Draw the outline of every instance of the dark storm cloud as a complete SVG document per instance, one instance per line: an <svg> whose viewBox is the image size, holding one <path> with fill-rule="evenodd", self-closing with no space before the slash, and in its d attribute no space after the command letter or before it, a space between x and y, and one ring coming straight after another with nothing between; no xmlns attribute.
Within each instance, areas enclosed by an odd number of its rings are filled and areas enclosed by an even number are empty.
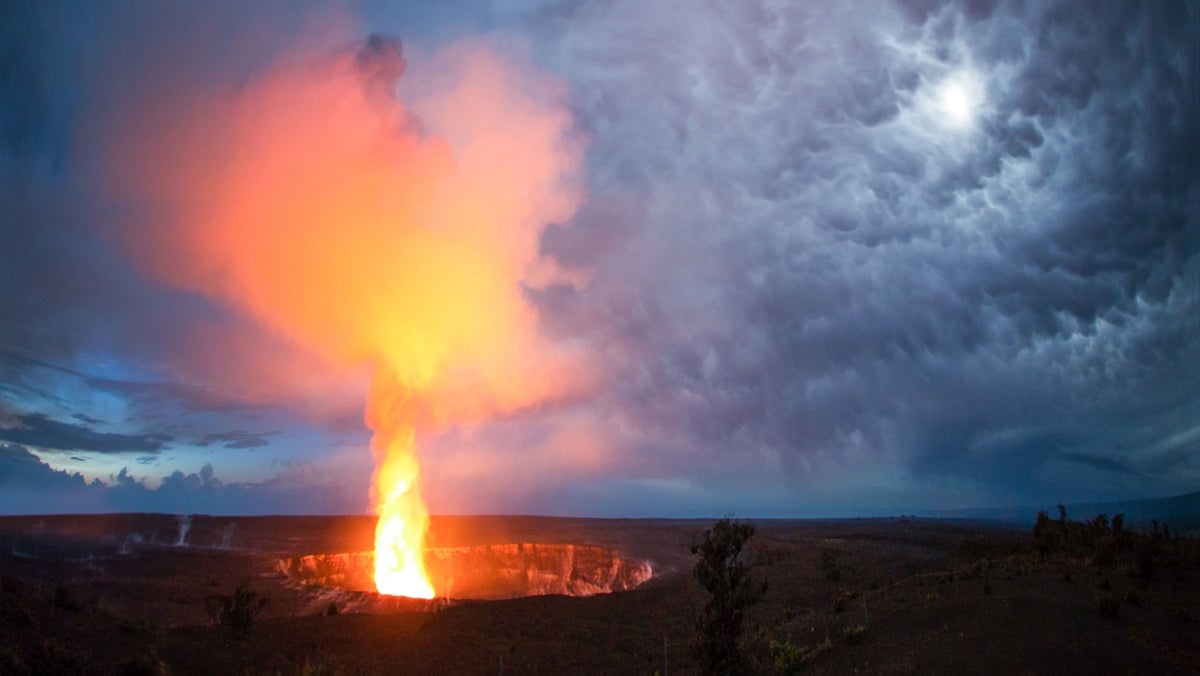
<svg viewBox="0 0 1200 676"><path fill-rule="evenodd" d="M322 472L305 463L291 462L279 473L260 482L224 482L216 477L212 464L205 464L199 472L187 473L177 470L163 478L155 489L123 469L106 482L98 479L88 482L82 475L54 469L23 446L12 444L0 444L0 513L64 513L130 511L173 513L236 514L265 514L358 513L362 511L366 487Z"/></svg>
<svg viewBox="0 0 1200 676"><path fill-rule="evenodd" d="M25 399L40 398L67 405L72 403L63 398L61 390L65 388L105 393L115 395L133 405L162 410L171 409L193 411L228 411L232 406L228 400L205 388L184 382L135 380L98 376L31 357L16 351L0 348L0 373L4 388L14 396ZM71 417L87 425L103 424L100 420L81 412L73 412Z"/></svg>
<svg viewBox="0 0 1200 676"><path fill-rule="evenodd" d="M86 489L87 483L81 475L53 469L24 447L16 444L0 444L0 485L9 490L19 487L35 491L49 491L67 489Z"/></svg>
<svg viewBox="0 0 1200 676"><path fill-rule="evenodd" d="M804 477L828 479L870 469L932 482L948 479L1006 499L1037 491L1165 490L1153 482L1108 483L1080 469L1135 477L1145 471L1181 490L1200 479L1194 419L1163 417L1166 409L1200 414L1197 185L1196 16L1183 3L900 3L895 10L841 3L739 3L677 21L673 12L655 5L580 2L573 8L587 35L550 22L563 36L545 57L567 69L588 131L594 180L587 208L568 229L548 232L543 249L570 264L596 267L596 280L584 291L557 290L538 299L563 332L587 334L613 357L614 385L601 409L630 423L641 467L666 474L683 464L751 472L774 466ZM941 109L939 88L956 77L981 90L970 129L956 128ZM1172 455L1159 445L1183 435ZM1054 470L1063 460L1077 466L1073 473ZM670 34L669 49L654 38Z"/></svg>
<svg viewBox="0 0 1200 676"><path fill-rule="evenodd" d="M231 449L246 449L267 446L270 442L264 437L275 435L279 432L252 433L240 430L234 430L226 432L213 433L203 436L196 444L200 446L208 446L215 443L221 443L224 448Z"/></svg>
<svg viewBox="0 0 1200 676"><path fill-rule="evenodd" d="M1137 472L1133 470L1123 463L1107 457L1083 453L1076 452L1072 453L1064 453L1059 456L1059 459L1082 464L1098 469L1116 473L1121 473L1136 474Z"/></svg>
<svg viewBox="0 0 1200 676"><path fill-rule="evenodd" d="M1197 80L1200 40L1195 3L966 1L665 3L572 1L479 3L470 20L424 8L417 24L439 35L491 30L527 36L534 59L566 81L578 126L590 139L586 206L568 225L546 230L541 248L565 265L590 271L590 285L532 291L546 332L589 350L607 380L593 397L433 443L431 470L453 491L487 493L477 508L568 512L572 501L602 514L634 500L656 513L752 510L784 515L831 505L851 509L1085 499L1193 490L1200 474L1200 123ZM162 421L202 411L232 415L242 390L306 368L247 375L247 364L229 358L252 327L195 296L149 285L102 234L103 224L127 215L101 198L89 166L88 134L142 88L236 87L286 44L302 19L265 8L161 8L95 13L66 4L41 3L0 9L0 288L17 292L0 294L0 402L13 414L0 420L9 441L30 444L28 423L63 445L113 442L97 430L120 419L82 405L94 393L115 397L146 430L120 430L151 445ZM118 476L104 492L6 446L10 471L132 508L170 507L166 493ZM480 488L475 476L456 487L447 450L496 439L527 472ZM162 482L203 504L255 494L287 501L317 480L310 469L289 474L287 487L234 488L202 473L170 475ZM270 438L242 420L207 420L172 435L230 448L262 447ZM583 429L599 447L582 470L559 442L554 429ZM954 85L974 102L964 123L947 110L946 90ZM324 423L362 433L361 411L345 406ZM400 24L367 27L422 42ZM273 355L285 347L264 337L255 355ZM302 377L283 390L324 392ZM386 24L390 3L379 3L369 15Z"/></svg>
<svg viewBox="0 0 1200 676"><path fill-rule="evenodd" d="M64 451L88 451L102 453L159 452L173 437L161 434L145 434L133 435L99 432L84 426L52 420L44 415L35 413L14 416L16 424L9 427L0 427L0 440L34 447Z"/></svg>

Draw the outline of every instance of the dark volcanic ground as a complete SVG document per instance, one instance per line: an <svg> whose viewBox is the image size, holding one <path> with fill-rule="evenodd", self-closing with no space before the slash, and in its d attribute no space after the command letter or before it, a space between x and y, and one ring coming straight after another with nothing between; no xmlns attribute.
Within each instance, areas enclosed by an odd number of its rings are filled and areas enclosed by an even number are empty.
<svg viewBox="0 0 1200 676"><path fill-rule="evenodd" d="M487 601L412 601L380 599L374 594L301 586L278 570L280 559L312 554L356 552L371 549L374 523L370 517L191 517L182 546L179 517L162 515L0 517L0 673L150 673L351 674L364 673L651 674L664 669L664 647L671 674L697 673L700 665L687 654L696 616L707 597L691 578L690 542L709 524L705 521L564 519L536 517L435 517L429 545L444 548L524 543L587 545L611 549L626 560L651 562L655 576L636 589L587 597L537 596ZM904 519L834 521L760 521L745 558L768 590L748 614L744 647L754 673L1196 673L1200 660L1200 589L1193 559L1172 559L1146 572L1133 553L1112 558L1036 551L1029 534L975 524ZM214 599L231 595L241 583L267 603L246 633L213 622Z"/></svg>

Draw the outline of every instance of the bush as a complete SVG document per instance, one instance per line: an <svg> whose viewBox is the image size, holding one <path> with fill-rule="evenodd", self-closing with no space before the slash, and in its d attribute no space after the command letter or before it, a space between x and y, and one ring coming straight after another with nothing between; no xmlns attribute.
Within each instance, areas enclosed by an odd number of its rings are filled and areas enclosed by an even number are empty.
<svg viewBox="0 0 1200 676"><path fill-rule="evenodd" d="M313 652L305 653L302 661L298 664L293 663L293 672L299 676L335 676L342 673L342 668L335 656L325 654L318 648Z"/></svg>
<svg viewBox="0 0 1200 676"><path fill-rule="evenodd" d="M239 635L247 634L268 601L266 598L258 598L257 593L249 589L247 584L243 582L232 595L218 595L207 598L205 606L210 619L222 626L226 627L233 633Z"/></svg>
<svg viewBox="0 0 1200 676"><path fill-rule="evenodd" d="M835 598L832 606L835 613L840 613L844 610L848 603L859 598L859 593L855 590L844 590Z"/></svg>
<svg viewBox="0 0 1200 676"><path fill-rule="evenodd" d="M831 582L840 582L842 578L841 572L837 565L834 553L826 550L821 552L821 561L820 565L822 570L825 574L826 579Z"/></svg>
<svg viewBox="0 0 1200 676"><path fill-rule="evenodd" d="M744 545L753 536L755 529L752 524L737 522L724 518L705 531L700 542L691 545L691 552L700 556L694 568L694 578L712 595L697 619L692 649L695 656L700 659L706 672L714 674L738 674L746 669L741 651L741 638L745 609L756 602L766 586L757 585L750 579L748 567L741 556Z"/></svg>
<svg viewBox="0 0 1200 676"><path fill-rule="evenodd" d="M769 650L776 672L786 676L797 674L809 665L820 655L832 649L832 644L827 638L824 642L810 646L797 646L789 642L778 642L772 641L769 646Z"/></svg>
<svg viewBox="0 0 1200 676"><path fill-rule="evenodd" d="M844 639L851 644L856 644L860 642L866 631L865 625L856 624L843 627L841 632Z"/></svg>

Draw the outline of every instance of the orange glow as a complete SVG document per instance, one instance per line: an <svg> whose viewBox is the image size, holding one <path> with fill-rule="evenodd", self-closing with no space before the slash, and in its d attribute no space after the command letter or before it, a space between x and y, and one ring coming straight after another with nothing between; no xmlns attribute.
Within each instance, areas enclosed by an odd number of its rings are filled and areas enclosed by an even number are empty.
<svg viewBox="0 0 1200 676"><path fill-rule="evenodd" d="M434 591L426 573L421 548L428 526L428 517L418 486L419 469L414 450L412 430L402 423L405 417L395 406L404 404L404 389L391 384L381 385L385 378L376 377L366 412L368 424L376 431L371 443L377 466L373 501L379 514L376 530L375 553L375 582L379 593L418 598L433 598Z"/></svg>
<svg viewBox="0 0 1200 676"><path fill-rule="evenodd" d="M559 83L477 45L452 47L426 64L439 76L404 105L379 78L399 76L405 68L397 50L343 55L338 59L286 61L230 93L162 93L130 108L139 111L113 130L108 170L117 194L147 207L148 219L121 232L136 261L163 281L225 301L300 345L344 367L367 364L373 372L365 417L376 465L371 501L380 517L376 536L377 582L380 593L420 597L434 596L421 560L428 515L420 493L417 443L421 436L562 397L589 381L578 360L539 337L536 312L526 300L521 287L572 279L538 254L538 238L546 224L568 221L581 201L575 178L581 157Z"/></svg>

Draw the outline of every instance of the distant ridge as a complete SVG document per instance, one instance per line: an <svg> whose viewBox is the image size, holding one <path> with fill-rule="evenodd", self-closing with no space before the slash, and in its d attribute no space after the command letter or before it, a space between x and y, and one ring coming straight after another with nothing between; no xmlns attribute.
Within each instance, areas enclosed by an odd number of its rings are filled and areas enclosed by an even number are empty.
<svg viewBox="0 0 1200 676"><path fill-rule="evenodd" d="M1167 525L1174 531L1192 535L1200 535L1200 490L1176 496L1163 498L1105 502L1073 503L1065 505L1068 518L1075 520L1089 520L1102 513L1110 517L1116 514L1123 514L1127 524L1149 528L1152 521ZM929 512L923 515L941 518L970 519L1000 522L1013 525L1032 526L1039 511L1046 511L1053 519L1058 517L1057 503L1038 506L975 508Z"/></svg>

